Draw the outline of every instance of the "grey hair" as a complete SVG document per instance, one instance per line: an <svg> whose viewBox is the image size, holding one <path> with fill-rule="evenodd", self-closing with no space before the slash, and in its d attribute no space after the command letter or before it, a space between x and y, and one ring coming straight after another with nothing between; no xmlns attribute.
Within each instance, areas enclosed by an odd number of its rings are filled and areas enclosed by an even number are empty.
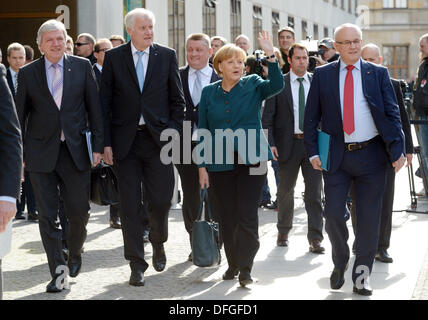
<svg viewBox="0 0 428 320"><path fill-rule="evenodd" d="M422 36L421 37L419 42L423 41L421 40L426 40L424 41L428 42L428 33L426 34L425 34Z"/></svg>
<svg viewBox="0 0 428 320"><path fill-rule="evenodd" d="M370 43L366 45L361 49L363 50L367 48L373 49L376 50L376 51L379 56L381 55L381 51L379 46L373 43Z"/></svg>
<svg viewBox="0 0 428 320"><path fill-rule="evenodd" d="M38 31L37 36L36 43L37 41L38 46L40 46L43 34L46 32L49 32L59 30L63 32L64 36L64 41L66 40L67 36L67 32L65 27L63 23L57 20L53 19L47 21L42 24Z"/></svg>
<svg viewBox="0 0 428 320"><path fill-rule="evenodd" d="M359 34L361 39L362 39L362 31L360 27L354 24L349 23L345 23L336 28L334 32L334 38L335 42L337 40L337 36L339 33L341 31L346 28L352 28L358 31Z"/></svg>
<svg viewBox="0 0 428 320"><path fill-rule="evenodd" d="M152 11L148 10L144 8L136 8L126 14L125 19L125 27L128 29L132 29L134 25L135 21L136 16L143 18L141 19L148 19L152 21L153 25L155 24L155 17Z"/></svg>
<svg viewBox="0 0 428 320"><path fill-rule="evenodd" d="M235 44L240 38L242 38L246 39L247 42L251 42L250 41L249 37L243 34L242 34L238 36L237 36L235 40Z"/></svg>

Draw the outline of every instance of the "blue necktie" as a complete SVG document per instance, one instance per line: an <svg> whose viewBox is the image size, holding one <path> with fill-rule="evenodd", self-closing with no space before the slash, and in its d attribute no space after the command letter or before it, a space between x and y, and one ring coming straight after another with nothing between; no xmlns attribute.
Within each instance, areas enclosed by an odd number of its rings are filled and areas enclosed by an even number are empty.
<svg viewBox="0 0 428 320"><path fill-rule="evenodd" d="M142 92L144 84L144 68L142 60L142 57L144 53L145 52L137 51L138 57L138 59L136 67L136 71L138 79L140 90Z"/></svg>

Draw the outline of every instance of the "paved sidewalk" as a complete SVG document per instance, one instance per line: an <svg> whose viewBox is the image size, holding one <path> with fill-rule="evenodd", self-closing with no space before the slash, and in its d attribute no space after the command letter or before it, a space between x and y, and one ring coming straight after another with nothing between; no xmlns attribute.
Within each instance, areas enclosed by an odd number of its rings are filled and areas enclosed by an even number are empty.
<svg viewBox="0 0 428 320"><path fill-rule="evenodd" d="M284 300L307 299L313 300L376 299L419 299L428 300L428 214L419 214L404 212L394 212L390 253L395 262L391 264L375 263L371 281L374 293L370 299L353 294L349 268L345 276L346 282L341 290L334 291L329 288L329 277L333 268L330 243L326 234L323 244L327 250L325 255L315 255L309 252L306 238L307 218L300 195L303 189L303 184L300 178L296 190L296 211L289 249L276 247L276 213L271 210L259 210L261 246L256 258L252 275L257 281L247 288L240 288L237 281L222 281L221 277L227 267L225 257L219 267L206 269L193 266L187 259L190 250L188 238L180 210L172 210L169 219L169 239L165 246L168 260L165 272L157 273L151 266L152 245L146 245L147 252L146 256L150 266L145 274L146 285L140 289L127 285L130 273L129 267L123 256L123 241L121 231L109 228L107 207L93 207L88 227L88 235L83 256L82 273L75 279L70 279L71 289L58 294L45 293L45 288L50 279L46 257L41 242L37 223L22 221L14 222L13 250L3 261L5 300L23 299L28 300L73 300L77 299L112 300L156 299L165 300L175 299L206 300ZM404 210L410 203L408 188L407 171L403 170L397 177L395 209ZM428 201L419 201L418 211L428 211ZM353 240L353 234L350 227L349 246ZM421 189L421 181L417 178L417 190ZM275 194L274 188L270 191Z"/></svg>

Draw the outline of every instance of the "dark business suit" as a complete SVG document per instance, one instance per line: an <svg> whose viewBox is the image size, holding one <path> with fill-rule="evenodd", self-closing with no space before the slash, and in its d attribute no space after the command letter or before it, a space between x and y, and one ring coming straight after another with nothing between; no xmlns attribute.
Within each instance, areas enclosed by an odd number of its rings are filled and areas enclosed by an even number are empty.
<svg viewBox="0 0 428 320"><path fill-rule="evenodd" d="M93 135L93 152L103 153L103 120L97 87L92 68L89 62L85 59L73 56L64 55L63 70L63 90L61 104L59 109L49 89L44 56L30 64L21 68L18 83L17 108L23 134L26 169L29 171L39 209L39 226L52 277L56 277L56 267L66 264L62 252L62 232L55 223L58 213L59 200L58 187L64 202L64 208L69 224L67 243L71 259L80 258L81 249L86 238L86 227L89 217L89 204L90 164L86 145L81 132L86 129L88 122ZM61 130L64 134L66 140L61 142Z"/></svg>
<svg viewBox="0 0 428 320"><path fill-rule="evenodd" d="M17 199L19 198L22 166L22 145L21 134L18 119L15 108L12 94L8 86L6 78L6 68L0 63L0 196L7 196ZM2 257L0 255L0 301L2 298L2 278L1 261Z"/></svg>
<svg viewBox="0 0 428 320"><path fill-rule="evenodd" d="M357 151L345 151L345 142L340 97L340 61L334 62L316 69L309 94L304 119L305 144L309 158L319 154L317 142L317 129L320 124L322 130L330 135L332 139L330 151L330 170L324 173L326 203L325 207L326 229L332 244L333 261L336 268L344 270L349 260L348 233L344 216L346 199L352 180L355 187L356 215L358 220L356 234L356 258L353 269L352 278L355 284L358 274L356 270L358 266L366 266L371 272L377 249L382 201L385 184L386 167L400 158L404 152L404 139L397 102L387 69L364 61L360 60L362 90L379 136L365 147Z"/></svg>
<svg viewBox="0 0 428 320"><path fill-rule="evenodd" d="M33 190L28 171L24 169L24 180L22 183L22 190L20 196L17 200L17 215L23 214L25 207L25 203L27 203L27 209L28 213L32 213L35 214L37 209ZM16 101L16 94L14 84L13 86L12 73L8 67L6 76L8 84L13 96L14 101Z"/></svg>
<svg viewBox="0 0 428 320"><path fill-rule="evenodd" d="M290 73L287 73L284 77L285 86L283 91L274 97L266 101L263 117L263 127L268 129L269 144L273 147L277 148L279 155L278 159L279 165L279 177L280 183L278 189L278 222L277 227L280 234L288 235L293 226L294 200L294 191L300 168L301 168L305 183L305 206L308 216L308 238L309 242L316 240L323 240L322 230L323 226L323 211L321 201L321 197L322 177L319 171L314 170L307 156L302 139L295 138L295 120L292 89ZM309 81L311 81L312 75L308 74Z"/></svg>
<svg viewBox="0 0 428 320"><path fill-rule="evenodd" d="M174 182L173 166L162 164L159 157L161 148L165 143L160 140L160 135L163 130L170 128L181 131L185 105L175 51L155 43L150 48L149 59L142 92L140 90L136 69L131 50L131 42L128 43L107 51L103 66L101 92L105 118L105 145L112 147L121 198L121 220L124 239L125 259L131 260L131 269L134 265L144 272L148 266L144 258L143 231L139 207L141 203L141 183L146 192L147 206L150 224L149 238L153 245L158 247L168 240L168 215L173 194ZM146 124L142 127L139 126L141 114Z"/></svg>
<svg viewBox="0 0 428 320"><path fill-rule="evenodd" d="M182 162L176 166L180 176L183 193L183 203L182 210L185 227L191 240L191 236L193 223L196 220L200 204L200 194L199 173L197 165L192 161L190 164ZM190 134L192 133L195 125L198 126L198 111L199 103L196 107L193 102L191 93L189 89L189 73L190 67L188 66L180 69L180 75L183 86L183 90L186 104L185 115L185 121L191 122L191 129ZM214 69L213 69L210 83L220 80ZM210 202L211 206L215 205L214 195L209 189ZM188 142L188 146L191 146L191 150L192 152L197 142ZM184 152L184 143L182 143L182 152ZM212 210L214 216L216 210ZM181 139L187 138L182 135ZM215 216L213 220L218 221Z"/></svg>

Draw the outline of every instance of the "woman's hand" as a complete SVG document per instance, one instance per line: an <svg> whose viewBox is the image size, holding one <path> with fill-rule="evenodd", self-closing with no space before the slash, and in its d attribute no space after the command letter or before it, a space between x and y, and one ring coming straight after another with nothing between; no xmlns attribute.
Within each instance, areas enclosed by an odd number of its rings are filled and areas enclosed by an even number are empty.
<svg viewBox="0 0 428 320"><path fill-rule="evenodd" d="M259 44L262 50L264 51L266 56L268 57L274 54L273 38L269 33L269 32L264 30L261 32L259 32L259 36L258 38Z"/></svg>
<svg viewBox="0 0 428 320"><path fill-rule="evenodd" d="M206 168L199 168L199 180L201 188L202 189L204 189L206 187L208 190L209 186L209 176L207 171Z"/></svg>

